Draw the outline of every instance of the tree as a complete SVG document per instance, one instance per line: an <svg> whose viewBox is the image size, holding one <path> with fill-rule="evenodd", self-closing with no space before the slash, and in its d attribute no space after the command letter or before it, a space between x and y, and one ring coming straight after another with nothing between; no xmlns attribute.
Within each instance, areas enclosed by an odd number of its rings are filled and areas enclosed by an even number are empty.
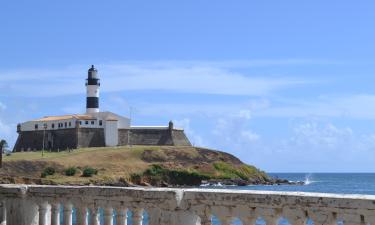
<svg viewBox="0 0 375 225"><path fill-rule="evenodd" d="M3 154L6 148L8 148L8 145L6 141L4 140L0 140L0 168L2 168L2 164Z"/></svg>

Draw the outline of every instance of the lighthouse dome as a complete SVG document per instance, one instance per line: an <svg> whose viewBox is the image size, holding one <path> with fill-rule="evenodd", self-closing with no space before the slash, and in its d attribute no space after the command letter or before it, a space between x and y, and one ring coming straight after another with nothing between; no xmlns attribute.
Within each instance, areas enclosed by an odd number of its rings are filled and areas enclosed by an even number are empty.
<svg viewBox="0 0 375 225"><path fill-rule="evenodd" d="M97 79L97 70L94 66L93 64L90 69L88 71L88 79Z"/></svg>

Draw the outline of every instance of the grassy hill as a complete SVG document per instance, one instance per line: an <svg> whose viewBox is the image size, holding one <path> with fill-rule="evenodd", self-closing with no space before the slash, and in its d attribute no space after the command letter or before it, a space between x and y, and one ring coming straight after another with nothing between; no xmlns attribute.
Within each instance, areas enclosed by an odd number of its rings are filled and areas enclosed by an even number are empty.
<svg viewBox="0 0 375 225"><path fill-rule="evenodd" d="M201 148L192 147L142 146L134 146L132 147L98 148L81 149L57 153L45 152L43 158L41 152L32 152L14 153L9 156L4 156L3 167L0 171L0 182L5 183L61 184L82 185L115 185L119 186L138 185L168 186L189 185L199 185L203 181L245 184L269 183L273 181L263 172L252 166L244 164L237 158L227 153ZM75 175L68 176L74 169Z"/></svg>

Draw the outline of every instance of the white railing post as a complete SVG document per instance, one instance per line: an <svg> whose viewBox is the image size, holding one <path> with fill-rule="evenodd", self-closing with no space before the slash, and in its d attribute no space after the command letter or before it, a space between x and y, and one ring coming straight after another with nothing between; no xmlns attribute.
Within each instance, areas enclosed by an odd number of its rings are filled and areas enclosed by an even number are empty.
<svg viewBox="0 0 375 225"><path fill-rule="evenodd" d="M306 224L308 219L307 217L307 213L304 211L295 207L291 208L284 208L283 211L283 217L285 217L291 225L304 225Z"/></svg>
<svg viewBox="0 0 375 225"><path fill-rule="evenodd" d="M176 210L178 211L171 212L171 213L173 217L173 225L178 225L182 224L187 225L199 225L200 223L200 219L197 215L190 211Z"/></svg>
<svg viewBox="0 0 375 225"><path fill-rule="evenodd" d="M38 209L36 204L32 201L28 200L24 198L10 198L6 200L6 224L9 225L38 225Z"/></svg>
<svg viewBox="0 0 375 225"><path fill-rule="evenodd" d="M329 211L325 211L313 209L311 209L308 213L308 215L315 225L337 225L337 219L333 213Z"/></svg>
<svg viewBox="0 0 375 225"><path fill-rule="evenodd" d="M40 202L42 203L38 204L39 218L39 225L47 225L47 217L48 203L46 202Z"/></svg>
<svg viewBox="0 0 375 225"><path fill-rule="evenodd" d="M55 202L54 201L51 205L51 225L60 225L60 204Z"/></svg>
<svg viewBox="0 0 375 225"><path fill-rule="evenodd" d="M86 206L80 204L76 209L77 225L86 225L88 224L87 211L87 207L84 207Z"/></svg>
<svg viewBox="0 0 375 225"><path fill-rule="evenodd" d="M71 203L66 203L65 202L63 211L64 217L63 219L64 225L72 225L72 211L73 207Z"/></svg>
<svg viewBox="0 0 375 225"><path fill-rule="evenodd" d="M111 207L106 207L104 210L104 225L113 225L113 208Z"/></svg>
<svg viewBox="0 0 375 225"><path fill-rule="evenodd" d="M0 201L0 225L6 225L6 208L5 201Z"/></svg>
<svg viewBox="0 0 375 225"><path fill-rule="evenodd" d="M231 217L219 217L221 224L222 225L231 225L231 224L233 220L233 218Z"/></svg>
<svg viewBox="0 0 375 225"><path fill-rule="evenodd" d="M257 218L251 217L243 217L245 218L241 218L241 221L243 225L255 225L255 224L257 220Z"/></svg>
<svg viewBox="0 0 375 225"><path fill-rule="evenodd" d="M200 223L200 225L211 225L212 223L212 219L211 214L203 213L205 214L199 215Z"/></svg>
<svg viewBox="0 0 375 225"><path fill-rule="evenodd" d="M95 207L91 207L90 210L90 225L100 225L99 216L100 216L99 212L99 208Z"/></svg>
<svg viewBox="0 0 375 225"><path fill-rule="evenodd" d="M127 209L125 208L117 208L116 211L116 224L119 225L127 225Z"/></svg>
<svg viewBox="0 0 375 225"><path fill-rule="evenodd" d="M142 225L143 221L143 209L137 208L133 210L132 211L132 217L133 225Z"/></svg>

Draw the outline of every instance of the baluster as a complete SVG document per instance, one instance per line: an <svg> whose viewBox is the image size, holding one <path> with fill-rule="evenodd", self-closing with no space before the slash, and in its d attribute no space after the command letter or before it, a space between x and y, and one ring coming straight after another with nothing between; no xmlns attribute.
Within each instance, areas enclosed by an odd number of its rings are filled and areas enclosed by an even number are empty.
<svg viewBox="0 0 375 225"><path fill-rule="evenodd" d="M204 214L199 216L201 221L201 225L211 225L212 223L211 219L211 215L209 214Z"/></svg>
<svg viewBox="0 0 375 225"><path fill-rule="evenodd" d="M277 225L279 220L280 220L280 217L272 216L264 216L263 218L266 223L266 225Z"/></svg>
<svg viewBox="0 0 375 225"><path fill-rule="evenodd" d="M283 214L284 216L288 221L291 225L305 225L307 221L307 213L304 211L300 209L296 208L284 208L283 210Z"/></svg>
<svg viewBox="0 0 375 225"><path fill-rule="evenodd" d="M119 225L127 225L127 209L125 208L119 208L117 209L116 210L116 224Z"/></svg>
<svg viewBox="0 0 375 225"><path fill-rule="evenodd" d="M292 225L305 225L307 221L307 219L288 219L288 222Z"/></svg>
<svg viewBox="0 0 375 225"><path fill-rule="evenodd" d="M366 214L364 220L365 218L365 224L375 225L375 215L370 214Z"/></svg>
<svg viewBox="0 0 375 225"><path fill-rule="evenodd" d="M88 224L87 211L87 207L83 206L79 206L78 208L77 206L77 225L86 225Z"/></svg>
<svg viewBox="0 0 375 225"><path fill-rule="evenodd" d="M0 204L0 225L5 225L6 223L6 210L5 201L1 201Z"/></svg>
<svg viewBox="0 0 375 225"><path fill-rule="evenodd" d="M39 219L39 225L47 225L47 210L48 204L47 202L43 202L39 204L38 203Z"/></svg>
<svg viewBox="0 0 375 225"><path fill-rule="evenodd" d="M269 208L256 208L256 210L257 214L261 215L261 216L264 220L266 223L266 225L277 225L280 219L281 215L281 209Z"/></svg>
<svg viewBox="0 0 375 225"><path fill-rule="evenodd" d="M310 210L308 213L309 217L311 218L315 225L337 225L337 221L336 217L332 212L326 211Z"/></svg>
<svg viewBox="0 0 375 225"><path fill-rule="evenodd" d="M133 215L132 217L133 225L142 225L143 219L143 209L142 209L136 208L138 209L135 209L132 211Z"/></svg>
<svg viewBox="0 0 375 225"><path fill-rule="evenodd" d="M220 221L222 225L231 225L233 220L233 218L231 217L219 217Z"/></svg>
<svg viewBox="0 0 375 225"><path fill-rule="evenodd" d="M73 208L71 203L66 203L65 202L63 211L64 217L64 225L72 225L72 210Z"/></svg>
<svg viewBox="0 0 375 225"><path fill-rule="evenodd" d="M52 203L51 206L51 225L60 225L60 204L58 203Z"/></svg>
<svg viewBox="0 0 375 225"><path fill-rule="evenodd" d="M363 215L362 216L358 214L343 214L337 216L341 220L342 218L343 223L346 225L348 224L353 225L363 225L368 224L363 220L365 219Z"/></svg>
<svg viewBox="0 0 375 225"><path fill-rule="evenodd" d="M158 210L159 214L159 218L156 220L154 219L153 223L158 225L160 224L164 225L171 224L171 212L167 210ZM160 223L159 223L156 221L160 221Z"/></svg>
<svg viewBox="0 0 375 225"><path fill-rule="evenodd" d="M100 210L96 207L92 207L94 208L90 208L91 216L90 221L91 219L90 224L91 225L100 225L99 218L100 214L99 216L99 211L97 210Z"/></svg>
<svg viewBox="0 0 375 225"><path fill-rule="evenodd" d="M113 225L113 208L109 207L108 207L104 209L104 224L107 225Z"/></svg>
<svg viewBox="0 0 375 225"><path fill-rule="evenodd" d="M255 217L243 217L245 218L241 218L241 223L242 221L243 225L255 225L255 224L257 220L257 218Z"/></svg>

